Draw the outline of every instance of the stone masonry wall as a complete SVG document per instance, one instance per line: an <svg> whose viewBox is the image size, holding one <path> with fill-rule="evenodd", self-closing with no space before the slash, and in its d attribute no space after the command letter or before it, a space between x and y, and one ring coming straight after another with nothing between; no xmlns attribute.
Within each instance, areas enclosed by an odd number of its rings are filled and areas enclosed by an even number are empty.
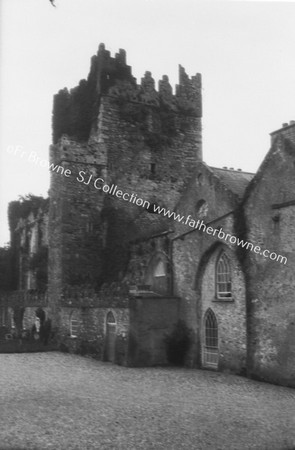
<svg viewBox="0 0 295 450"><path fill-rule="evenodd" d="M60 263L62 271L62 283L73 285L96 283L102 271L102 255L104 232L104 225L100 215L103 205L103 196L101 192L82 182L82 177L79 172L87 173L91 176L99 177L103 175L104 167L101 160L97 159L96 149L91 146L82 146L64 137L58 146L53 146L51 152L51 160L53 164L61 166L60 173L52 172L50 199L51 216L50 226L51 240L50 251L60 252Z"/></svg>
<svg viewBox="0 0 295 450"><path fill-rule="evenodd" d="M203 317L207 303L211 301L215 270L214 264L212 259L216 252L221 250L223 242L216 236L209 235L203 231L197 231L185 224L175 221L175 233L172 239L172 249L174 289L174 294L182 298L180 313L181 317L194 332L194 342L187 359L187 365L192 366L201 366ZM223 232L236 236L234 228L234 217L233 210L237 207L238 201L237 197L223 185L203 163L198 163L195 175L177 207L177 211L186 218L189 214L195 222L199 219L212 228L222 228ZM245 295L242 284L241 289L235 297L235 303L231 305L233 310L238 313L233 315L238 324L237 326L234 321L222 326L224 330L223 345L221 367L236 371L240 371L244 363L243 359L245 351L244 337L246 332L245 315ZM230 317L229 304L219 304L212 302L211 308L217 307L220 317L224 317L224 325ZM239 356L236 364L228 355L233 346L233 342L239 333L238 345L234 353ZM233 254L233 272L242 270L237 265L235 254L236 248L230 244ZM200 201L205 201L207 206L200 212L198 206ZM239 275L237 280L242 281L243 276ZM204 281L204 270L208 281Z"/></svg>
<svg viewBox="0 0 295 450"><path fill-rule="evenodd" d="M100 359L105 359L106 333L106 319L107 315L111 310L116 320L116 333L115 356L115 363L127 365L128 345L129 313L129 308L115 308L110 305L109 307L93 308L85 308L61 307L61 324L59 332L59 338L62 344L61 349L66 349L71 352L78 353L92 353ZM73 337L70 332L70 323L73 313L79 324L77 336Z"/></svg>
<svg viewBox="0 0 295 450"><path fill-rule="evenodd" d="M295 366L294 299L294 256L295 242L294 238L295 208L295 190L294 167L295 147L286 142L280 140L274 145L252 184L244 208L247 239L267 250L287 258L287 264L267 258L253 252L246 252L244 263L247 273L248 287L247 291L249 329L248 356L249 374L264 379L282 384L294 385Z"/></svg>
<svg viewBox="0 0 295 450"><path fill-rule="evenodd" d="M36 319L36 311L37 309L38 308L30 306L32 307L26 307L24 312L23 321L23 326L24 330L31 332L32 328L35 323ZM48 307L44 307L42 308L45 313L45 320L48 316L48 313L49 311Z"/></svg>
<svg viewBox="0 0 295 450"><path fill-rule="evenodd" d="M206 311L210 308L216 316L218 328L219 364L218 366L220 370L226 369L238 373L246 373L246 345L247 341L246 336L246 302L244 274L234 252L227 247L222 245L217 247L211 256L203 272L201 283L201 300L200 311L201 346L203 349L204 343L204 318ZM232 283L232 299L219 300L216 296L216 280L215 273L217 260L221 251L225 252L229 259L231 267Z"/></svg>

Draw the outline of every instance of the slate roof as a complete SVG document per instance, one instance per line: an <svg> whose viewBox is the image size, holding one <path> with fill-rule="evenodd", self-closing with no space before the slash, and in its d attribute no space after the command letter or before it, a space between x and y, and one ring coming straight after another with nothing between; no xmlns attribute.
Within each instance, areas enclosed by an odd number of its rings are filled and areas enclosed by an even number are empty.
<svg viewBox="0 0 295 450"><path fill-rule="evenodd" d="M213 172L230 190L241 198L242 198L246 188L254 176L256 174L241 171L237 170L221 168L209 167Z"/></svg>

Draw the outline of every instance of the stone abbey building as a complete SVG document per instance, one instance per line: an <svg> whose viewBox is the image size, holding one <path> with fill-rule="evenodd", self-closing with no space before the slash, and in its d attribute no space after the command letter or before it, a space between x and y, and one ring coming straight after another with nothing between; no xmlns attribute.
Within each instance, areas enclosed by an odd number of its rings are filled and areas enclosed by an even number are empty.
<svg viewBox="0 0 295 450"><path fill-rule="evenodd" d="M15 277L13 292L1 292L2 327L14 326L13 315L22 308L22 327L31 328L37 306L49 317L62 348L77 352L82 347L94 351L101 359L124 365L148 366L167 363L165 339L180 318L191 331L191 345L185 359L186 366L226 370L295 387L295 123L286 124L271 135L271 148L256 174L225 168L209 167L202 158L202 118L201 75L189 77L179 65L179 81L174 94L167 76L163 76L157 90L150 72L146 72L138 85L122 49L113 58L101 43L97 55L92 57L89 77L71 90L63 89L54 97L53 118L53 143L50 148L51 180L49 199L33 198L10 204L11 242Z"/></svg>

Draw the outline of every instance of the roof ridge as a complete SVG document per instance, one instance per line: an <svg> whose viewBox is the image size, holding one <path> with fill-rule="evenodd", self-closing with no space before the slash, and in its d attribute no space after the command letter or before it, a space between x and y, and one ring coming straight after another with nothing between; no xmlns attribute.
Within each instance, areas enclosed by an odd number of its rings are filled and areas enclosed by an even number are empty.
<svg viewBox="0 0 295 450"><path fill-rule="evenodd" d="M255 176L256 172L250 172L236 169L224 168L222 167L208 166L209 168L214 169L226 171L228 172L243 173L251 175Z"/></svg>

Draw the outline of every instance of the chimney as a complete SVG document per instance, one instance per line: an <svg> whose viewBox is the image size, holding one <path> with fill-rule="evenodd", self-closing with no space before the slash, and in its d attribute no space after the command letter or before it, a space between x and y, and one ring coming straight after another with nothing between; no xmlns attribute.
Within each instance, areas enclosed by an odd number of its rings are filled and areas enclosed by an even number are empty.
<svg viewBox="0 0 295 450"><path fill-rule="evenodd" d="M295 144L295 120L290 120L289 123L286 122L282 124L282 128L279 129L271 133L270 132L271 140L271 145L273 144L275 140L279 135L289 140Z"/></svg>

